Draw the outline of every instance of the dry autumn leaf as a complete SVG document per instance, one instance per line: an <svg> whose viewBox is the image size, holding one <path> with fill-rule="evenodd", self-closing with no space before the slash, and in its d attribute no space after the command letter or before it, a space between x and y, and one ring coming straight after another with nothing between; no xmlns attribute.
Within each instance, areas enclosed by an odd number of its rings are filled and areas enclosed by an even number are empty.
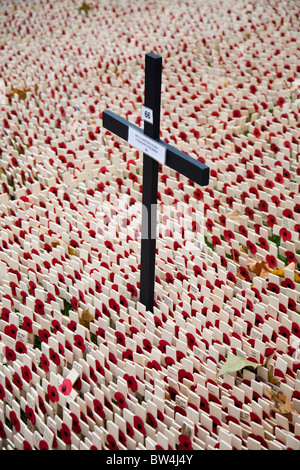
<svg viewBox="0 0 300 470"><path fill-rule="evenodd" d="M279 413L283 415L289 419L289 421L291 421L293 417L293 415L299 415L299 413L293 408L292 404L285 394L284 396L283 392L276 392L267 390L268 393L273 403L271 407L271 411L275 413Z"/></svg>
<svg viewBox="0 0 300 470"><path fill-rule="evenodd" d="M247 262L247 266L248 270L257 276L264 278L262 279L266 279L269 277L269 273L271 272L267 265L266 261L264 261L255 257L249 257L248 255ZM240 252L246 254L246 253L242 247L240 247Z"/></svg>
<svg viewBox="0 0 300 470"><path fill-rule="evenodd" d="M225 214L226 218L230 219L231 220L238 220L238 218L242 215L239 211L235 210L229 212Z"/></svg>
<svg viewBox="0 0 300 470"><path fill-rule="evenodd" d="M88 309L84 310L83 311L81 317L79 319L79 324L87 328L89 328L89 325L92 320L93 320L93 316L90 314Z"/></svg>

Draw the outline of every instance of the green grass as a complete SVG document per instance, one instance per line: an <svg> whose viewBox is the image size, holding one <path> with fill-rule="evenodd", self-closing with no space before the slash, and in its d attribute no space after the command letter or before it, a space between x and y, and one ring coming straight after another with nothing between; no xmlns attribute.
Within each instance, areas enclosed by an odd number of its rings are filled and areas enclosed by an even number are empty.
<svg viewBox="0 0 300 470"><path fill-rule="evenodd" d="M63 299L64 307L62 311L61 310L62 315L67 316L68 318L69 314L69 311L72 310L72 305L65 299Z"/></svg>

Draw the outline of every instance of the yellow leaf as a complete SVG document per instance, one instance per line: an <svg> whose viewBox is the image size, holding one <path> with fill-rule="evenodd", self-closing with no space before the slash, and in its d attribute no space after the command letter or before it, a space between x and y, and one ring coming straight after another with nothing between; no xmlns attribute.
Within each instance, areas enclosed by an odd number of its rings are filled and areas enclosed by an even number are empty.
<svg viewBox="0 0 300 470"><path fill-rule="evenodd" d="M281 270L272 270L270 271L271 273L280 277L284 277L284 269L279 269Z"/></svg>
<svg viewBox="0 0 300 470"><path fill-rule="evenodd" d="M93 316L90 314L88 309L82 311L82 315L79 319L79 324L87 328L89 328L89 325L92 320L93 320Z"/></svg>
<svg viewBox="0 0 300 470"><path fill-rule="evenodd" d="M75 255L75 250L72 246L68 245L68 253L71 255Z"/></svg>

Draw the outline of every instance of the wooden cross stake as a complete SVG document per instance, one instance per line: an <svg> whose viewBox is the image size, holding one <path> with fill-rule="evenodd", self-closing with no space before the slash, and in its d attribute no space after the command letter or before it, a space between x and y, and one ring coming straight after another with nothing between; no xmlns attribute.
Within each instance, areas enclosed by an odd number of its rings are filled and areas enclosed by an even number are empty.
<svg viewBox="0 0 300 470"><path fill-rule="evenodd" d="M108 110L103 111L103 127L120 137L139 150L143 151L143 180L142 213L141 260L140 283L140 301L149 311L153 311L155 292L155 265L156 243L156 218L159 163L164 164L198 184L205 187L209 181L209 167L175 148L160 139L161 80L162 70L162 57L149 52L145 57L145 78L144 105L142 109L142 117L144 121L144 132L138 127Z"/></svg>

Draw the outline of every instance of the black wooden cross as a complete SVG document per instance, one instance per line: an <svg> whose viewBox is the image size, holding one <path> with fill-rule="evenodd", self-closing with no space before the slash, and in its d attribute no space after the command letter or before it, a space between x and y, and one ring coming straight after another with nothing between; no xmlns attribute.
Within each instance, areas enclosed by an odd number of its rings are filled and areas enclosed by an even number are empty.
<svg viewBox="0 0 300 470"><path fill-rule="evenodd" d="M102 116L104 128L115 134L143 152L143 180L142 213L141 258L140 283L140 301L149 311L153 311L154 300L155 276L156 232L156 217L159 163L164 164L202 186L208 185L209 180L209 167L175 148L160 139L161 80L162 70L162 57L149 52L145 57L145 75L144 106L142 110L142 117L144 121L144 132L138 127L108 110L104 111Z"/></svg>

